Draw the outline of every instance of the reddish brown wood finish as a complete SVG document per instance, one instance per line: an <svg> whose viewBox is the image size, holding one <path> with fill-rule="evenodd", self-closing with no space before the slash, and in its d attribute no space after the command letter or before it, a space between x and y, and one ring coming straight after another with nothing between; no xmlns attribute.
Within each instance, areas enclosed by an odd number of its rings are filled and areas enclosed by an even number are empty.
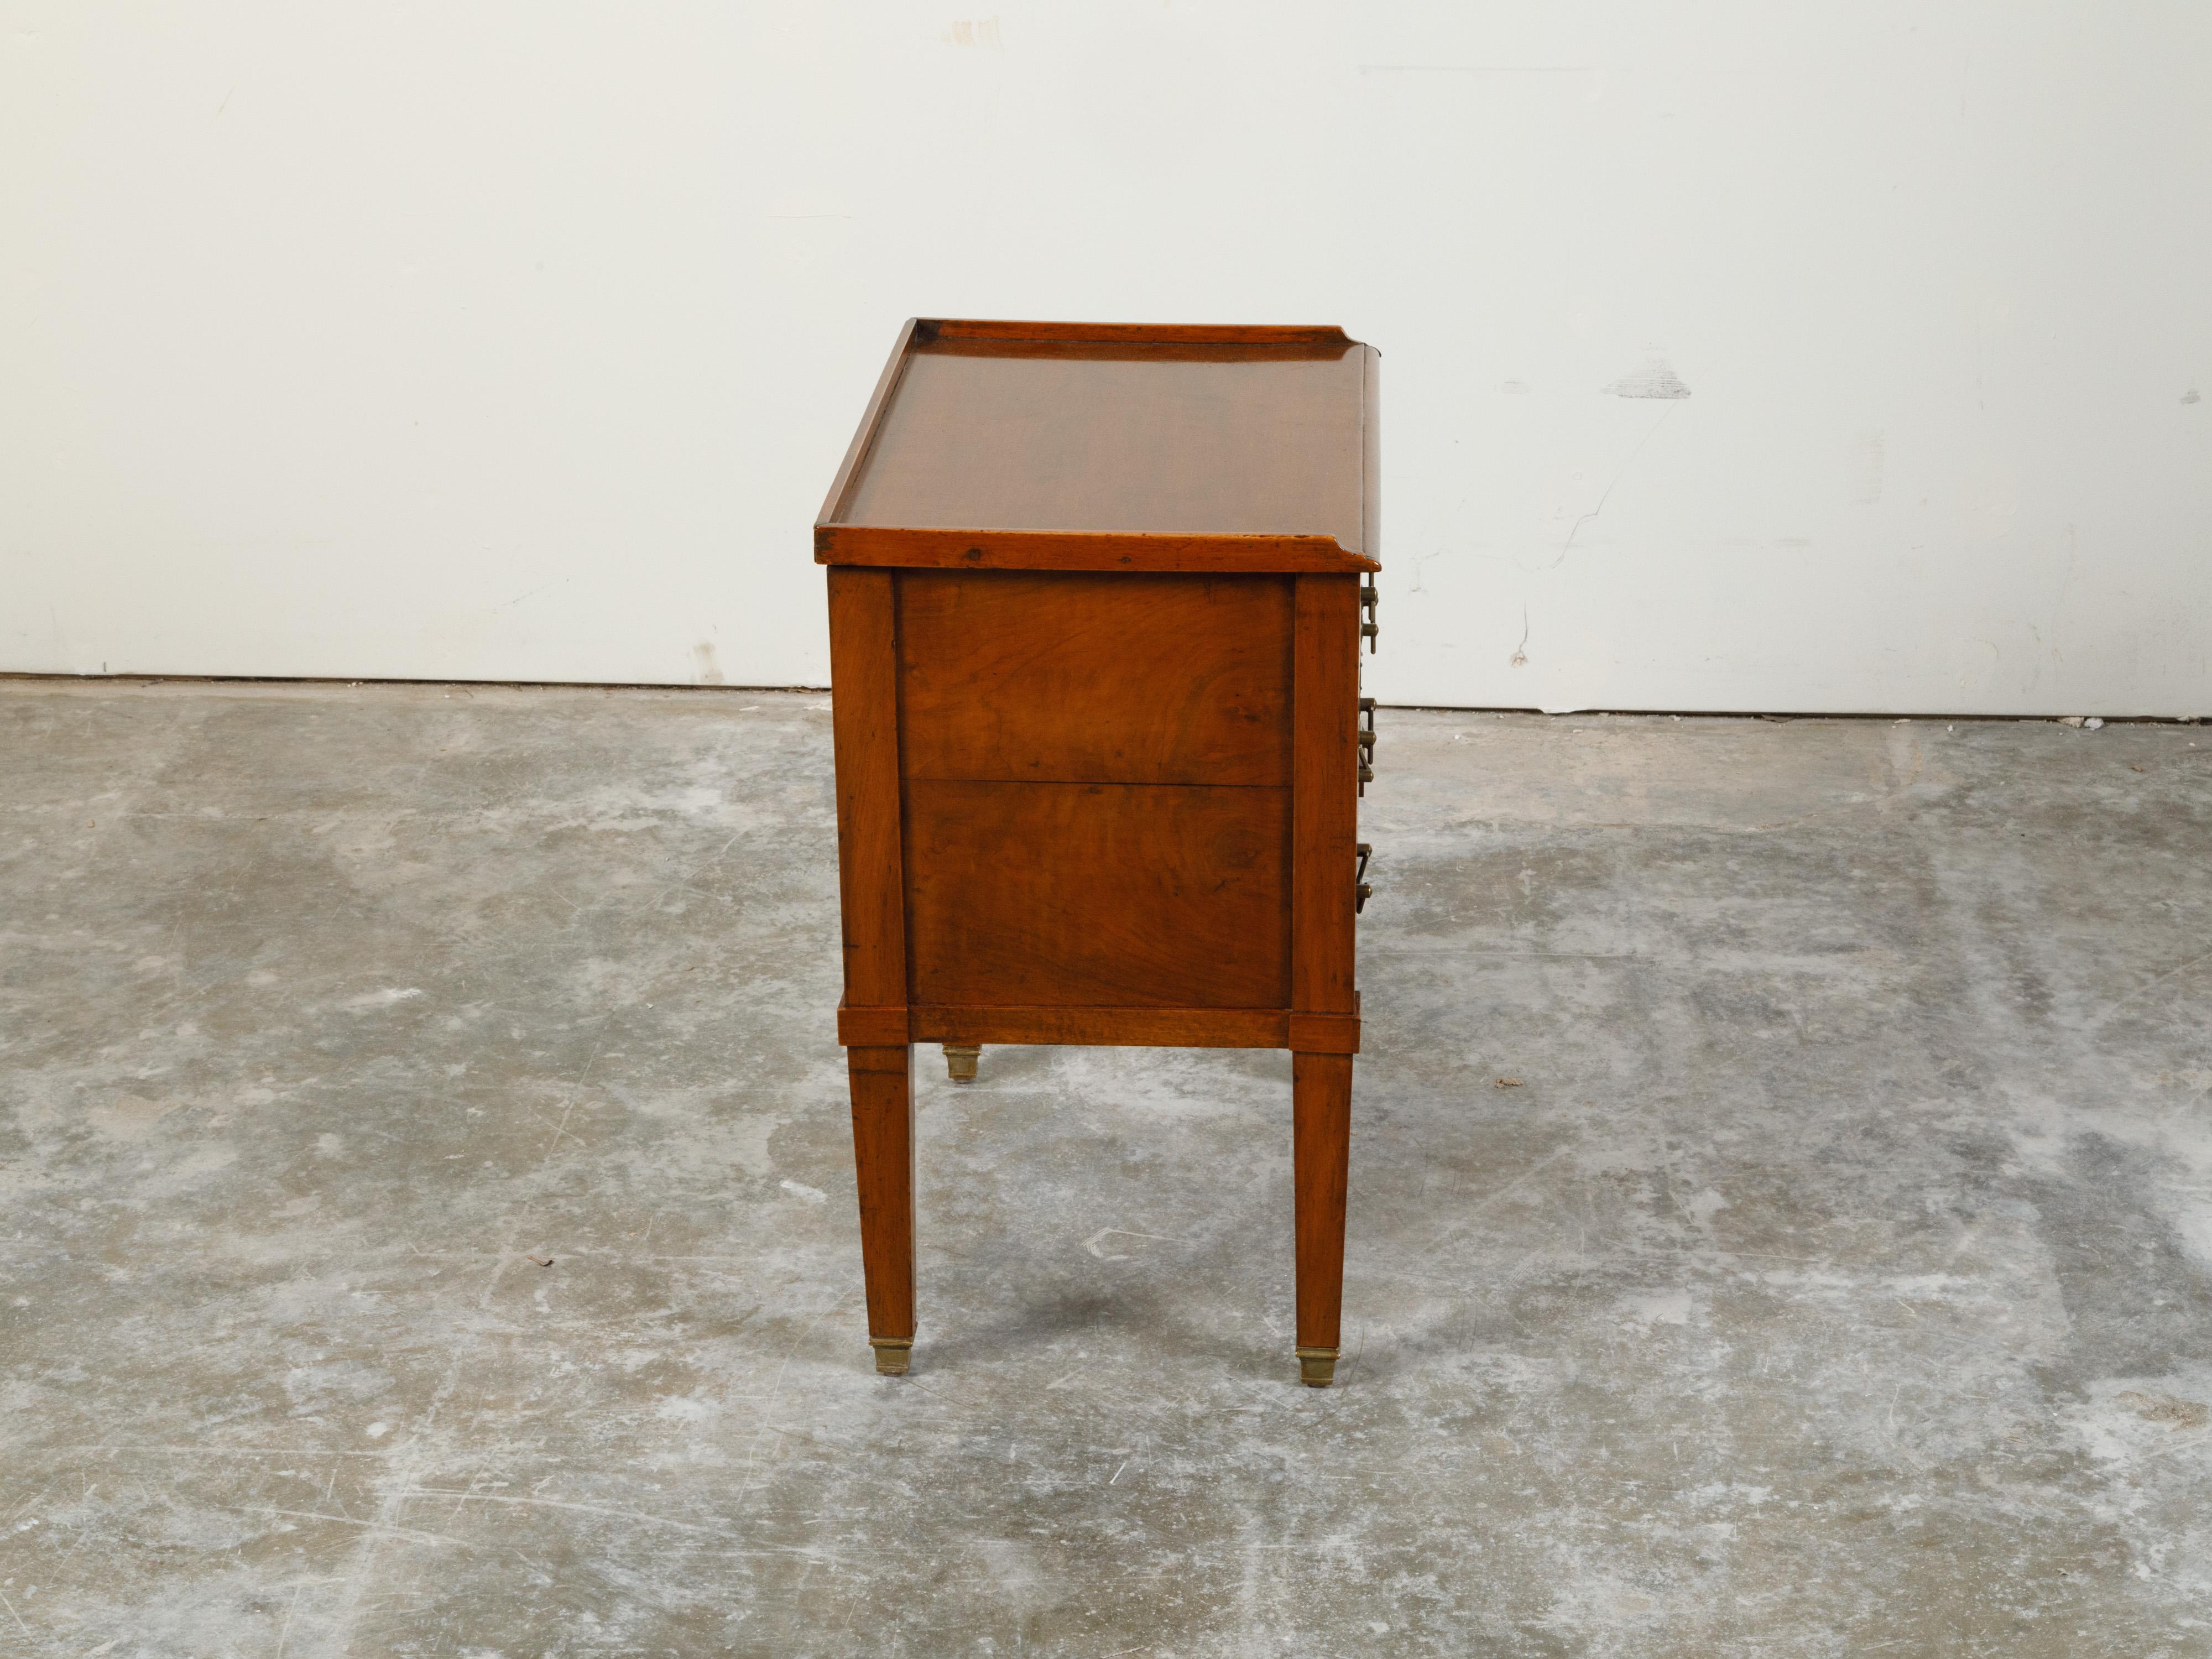
<svg viewBox="0 0 2212 1659"><path fill-rule="evenodd" d="M833 568L829 573L833 700L833 743L836 783L845 995L851 1005L878 1006L904 1004L907 1000L899 811L900 775L897 740L895 578L890 571Z"/></svg>
<svg viewBox="0 0 2212 1659"><path fill-rule="evenodd" d="M1088 783L959 782L910 779L907 786L907 905L912 920L911 1001L935 1005L1285 1007L1290 987L1286 860L1291 793L1284 788L1220 788Z"/></svg>
<svg viewBox="0 0 2212 1659"><path fill-rule="evenodd" d="M839 525L1036 532L1332 537L1349 550L1361 544L1364 470L1363 388L1367 353L1350 347L1233 354L1228 349L1145 355L944 348L911 351L836 511Z"/></svg>
<svg viewBox="0 0 2212 1659"><path fill-rule="evenodd" d="M848 1049L872 1340L902 1358L914 1332L911 1043L1079 1043L1291 1048L1298 1346L1308 1382L1328 1380L1340 1329L1350 1083L1361 1029L1353 970L1359 577L1376 568L1375 352L1334 331L921 321L904 329L817 526L817 556L829 571L846 988L837 1029Z"/></svg>
<svg viewBox="0 0 2212 1659"><path fill-rule="evenodd" d="M1345 576L1303 576L1297 579L1294 637L1296 786L1293 817L1292 974L1290 1006L1302 1012L1349 1013L1354 1010L1353 959L1356 855L1358 605L1356 579Z"/></svg>
<svg viewBox="0 0 2212 1659"><path fill-rule="evenodd" d="M1289 786L1292 578L911 571L899 578L901 741L908 779Z"/></svg>
<svg viewBox="0 0 2212 1659"><path fill-rule="evenodd" d="M1112 1006L981 1007L918 1006L910 1010L911 1024L915 1042L946 1043L1232 1048L1282 1048L1287 1044L1291 1015L1282 1010Z"/></svg>
<svg viewBox="0 0 2212 1659"><path fill-rule="evenodd" d="M902 327L893 354L816 525L818 562L1041 568L1375 570L1375 352L1331 327L1184 327L913 319Z"/></svg>
<svg viewBox="0 0 2212 1659"><path fill-rule="evenodd" d="M1358 1013L1329 1013L1293 1011L1286 1017L1284 1045L1297 1052L1351 1054L1358 1052L1360 1024Z"/></svg>
<svg viewBox="0 0 2212 1659"><path fill-rule="evenodd" d="M817 562L907 568L1231 573L1371 572L1380 568L1376 560L1346 550L1331 537L1248 535L1184 536L830 526L815 530Z"/></svg>
<svg viewBox="0 0 2212 1659"><path fill-rule="evenodd" d="M860 1006L841 1004L837 1015L838 1042L846 1046L885 1047L907 1045L912 1039L908 1006Z"/></svg>
<svg viewBox="0 0 2212 1659"><path fill-rule="evenodd" d="M869 1333L872 1338L911 1340L915 1332L914 1170L915 1146L910 1047L848 1047L848 1051Z"/></svg>
<svg viewBox="0 0 2212 1659"><path fill-rule="evenodd" d="M1229 346L1288 344L1342 347L1358 345L1336 325L1176 325L1075 323L975 319L910 319L908 325L927 341L1001 340L1042 342L1088 342L1147 344L1208 344Z"/></svg>
<svg viewBox="0 0 2212 1659"><path fill-rule="evenodd" d="M1300 1350L1338 1348L1340 1339L1349 1139L1349 1114L1352 1060L1349 1054L1298 1053L1293 1056L1293 1161L1297 1346Z"/></svg>
<svg viewBox="0 0 2212 1659"><path fill-rule="evenodd" d="M854 434L829 491L820 518L826 520L846 494L854 475L877 430L883 410L896 384L908 353L916 343L918 321L911 318L902 325L890 357L881 374Z"/></svg>

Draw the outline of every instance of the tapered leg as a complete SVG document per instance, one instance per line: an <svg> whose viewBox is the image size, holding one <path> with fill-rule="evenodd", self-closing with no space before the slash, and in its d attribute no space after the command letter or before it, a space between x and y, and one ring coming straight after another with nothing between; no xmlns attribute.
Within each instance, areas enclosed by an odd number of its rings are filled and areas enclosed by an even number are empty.
<svg viewBox="0 0 2212 1659"><path fill-rule="evenodd" d="M1293 1158L1296 1255L1297 1352L1303 1381L1311 1387L1327 1387L1332 1382L1340 1346L1352 1056L1349 1054L1300 1052L1293 1054Z"/></svg>
<svg viewBox="0 0 2212 1659"><path fill-rule="evenodd" d="M915 1125L909 1047L851 1047L848 1048L869 1335L878 1372L893 1376L906 1373L915 1330L914 1260Z"/></svg>
<svg viewBox="0 0 2212 1659"><path fill-rule="evenodd" d="M981 1049L980 1046L946 1044L941 1048L947 1064L950 1080L955 1084L968 1084L975 1081Z"/></svg>

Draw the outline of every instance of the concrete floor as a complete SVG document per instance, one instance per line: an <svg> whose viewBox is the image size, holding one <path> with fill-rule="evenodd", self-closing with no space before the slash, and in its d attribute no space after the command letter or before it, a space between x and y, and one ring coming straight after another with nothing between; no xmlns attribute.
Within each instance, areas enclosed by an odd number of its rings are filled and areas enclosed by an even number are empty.
<svg viewBox="0 0 2212 1659"><path fill-rule="evenodd" d="M768 1655L2201 1656L2212 1638L2212 730L1384 714L1381 781L1363 809L1380 892L1366 917L1342 1382L1302 1389L1291 1354L1287 1055L989 1048L975 1088L922 1087L922 1336L910 1378L878 1379L866 1347L841 1054L827 699L811 695L10 683L0 694L0 1651L46 1655Z"/></svg>

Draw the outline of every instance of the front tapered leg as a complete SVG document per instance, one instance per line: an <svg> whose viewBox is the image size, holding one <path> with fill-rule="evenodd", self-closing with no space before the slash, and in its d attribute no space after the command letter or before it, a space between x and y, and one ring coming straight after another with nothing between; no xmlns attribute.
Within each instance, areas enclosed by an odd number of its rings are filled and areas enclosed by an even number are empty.
<svg viewBox="0 0 2212 1659"><path fill-rule="evenodd" d="M1352 1056L1347 1054L1300 1052L1293 1055L1293 1158L1296 1256L1296 1349L1304 1382L1324 1388L1332 1382L1340 1346Z"/></svg>
<svg viewBox="0 0 2212 1659"><path fill-rule="evenodd" d="M848 1050L869 1334L878 1372L893 1376L906 1373L915 1330L914 1256L915 1125L909 1047L851 1047Z"/></svg>

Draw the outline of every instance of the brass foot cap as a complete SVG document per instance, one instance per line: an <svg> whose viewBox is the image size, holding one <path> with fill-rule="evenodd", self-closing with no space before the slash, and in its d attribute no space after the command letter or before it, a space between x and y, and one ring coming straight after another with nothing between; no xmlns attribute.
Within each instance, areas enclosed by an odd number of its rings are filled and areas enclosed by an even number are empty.
<svg viewBox="0 0 2212 1659"><path fill-rule="evenodd" d="M978 1061L981 1051L980 1046L948 1045L941 1045L947 1064L949 1079L955 1084L972 1083L976 1079Z"/></svg>
<svg viewBox="0 0 2212 1659"><path fill-rule="evenodd" d="M1310 1387L1324 1388L1331 1385L1340 1351L1337 1347L1301 1347L1294 1349L1300 1364L1302 1382Z"/></svg>
<svg viewBox="0 0 2212 1659"><path fill-rule="evenodd" d="M888 1376L905 1375L908 1370L913 1339L887 1339L870 1338L870 1343L874 1351L876 1368L878 1374Z"/></svg>

